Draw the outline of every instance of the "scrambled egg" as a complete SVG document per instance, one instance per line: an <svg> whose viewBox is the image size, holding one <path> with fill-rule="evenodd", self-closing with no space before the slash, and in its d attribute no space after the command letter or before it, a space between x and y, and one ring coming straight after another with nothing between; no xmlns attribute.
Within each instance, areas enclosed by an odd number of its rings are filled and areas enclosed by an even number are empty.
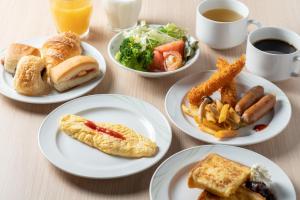
<svg viewBox="0 0 300 200"><path fill-rule="evenodd" d="M134 158L155 156L157 149L157 145L149 139L137 133L133 130L125 126L120 124L106 123L94 123L98 126L120 133L126 139L122 139L103 133L99 132L85 125L84 123L88 121L82 117L74 115L66 115L61 118L60 123L60 129L67 134L72 137L88 145L108 154L125 157L130 157Z"/></svg>

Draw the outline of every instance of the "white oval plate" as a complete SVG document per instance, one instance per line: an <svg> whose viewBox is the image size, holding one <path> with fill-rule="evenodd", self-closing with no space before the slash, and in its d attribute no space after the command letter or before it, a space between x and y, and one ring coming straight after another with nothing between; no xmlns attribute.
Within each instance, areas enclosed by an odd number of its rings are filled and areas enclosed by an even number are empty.
<svg viewBox="0 0 300 200"><path fill-rule="evenodd" d="M89 55L95 58L99 64L99 68L102 73L100 77L80 86L76 87L65 92L60 93L54 90L48 95L32 97L33 96L26 96L18 93L14 90L13 83L13 76L5 71L3 66L0 63L0 93L5 96L14 100L27 103L39 104L43 104L56 103L66 101L78 97L87 93L93 89L103 80L106 70L106 64L104 59L101 53L97 49L85 42L81 42L81 47L82 45L84 55ZM20 42L21 43L31 45L38 48L41 48L43 43L48 39L44 36L43 38L39 38L27 40ZM4 49L0 54L0 59L6 54Z"/></svg>
<svg viewBox="0 0 300 200"><path fill-rule="evenodd" d="M266 157L252 151L242 148L224 145L203 145L201 146L193 147L179 152L173 155L163 162L157 169L152 177L149 191L151 200L181 200L185 199L196 200L203 190L198 189L192 189L188 188L187 183L188 174L192 167L199 161L204 158L210 153L217 153L227 158L241 163L250 167L254 164L259 164L266 167L272 177L271 189L278 200L296 200L296 194L293 186L290 180L280 167Z"/></svg>
<svg viewBox="0 0 300 200"><path fill-rule="evenodd" d="M266 93L271 93L276 95L276 99L277 101L274 110L252 125L247 126L238 130L239 135L235 137L222 140L219 140L213 136L200 130L192 118L187 116L182 112L181 105L183 101L186 101L185 97L188 91L194 86L208 79L214 71L201 72L184 78L175 83L169 90L165 99L165 109L171 121L180 129L187 134L199 140L204 141L209 143L235 145L239 146L259 143L267 140L277 135L285 129L289 122L291 117L291 105L286 95L276 85L265 79L249 73L245 72L240 73L236 78L236 81L238 85L238 93L240 94L257 85L260 85L264 87ZM256 132L252 128L257 124L268 124L267 128L263 129L262 131ZM216 92L211 96L215 99L220 99L219 92Z"/></svg>
<svg viewBox="0 0 300 200"><path fill-rule="evenodd" d="M93 95L79 98L66 103L57 108L48 115L43 122L39 130L38 139L40 149L46 158L54 165L64 171L78 176L103 179L123 177L139 172L148 168L160 160L165 154L170 146L172 135L171 129L167 120L160 111L150 104L141 100L128 96L103 94L104 95ZM158 152L154 157L134 159L125 158L109 155L86 145L72 138L59 130L59 118L66 114L76 114L91 120L101 122L121 123L133 129L154 141L158 147Z"/></svg>
<svg viewBox="0 0 300 200"><path fill-rule="evenodd" d="M136 73L141 76L152 78L156 78L168 76L172 74L174 74L184 70L188 68L194 64L199 57L200 53L200 49L198 48L195 53L195 54L185 65L174 71L162 72L145 72L136 70L125 66L120 63L115 59L115 55L119 50L121 44L124 39L123 34L123 32L119 32L121 33L116 34L110 41L107 48L108 54L110 58L114 63L117 66L123 69ZM158 25L152 24L154 25L149 25L155 27L160 26Z"/></svg>

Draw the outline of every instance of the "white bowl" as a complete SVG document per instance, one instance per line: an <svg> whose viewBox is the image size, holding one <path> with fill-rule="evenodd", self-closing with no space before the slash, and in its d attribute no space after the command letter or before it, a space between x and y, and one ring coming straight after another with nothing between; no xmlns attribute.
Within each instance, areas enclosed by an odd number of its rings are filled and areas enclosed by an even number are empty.
<svg viewBox="0 0 300 200"><path fill-rule="evenodd" d="M126 70L136 73L141 76L146 77L153 78L157 78L166 76L180 72L187 69L188 68L193 65L198 58L200 54L200 52L199 47L196 51L194 56L185 63L185 65L184 65L178 69L173 71L161 72L149 72L139 71L128 67L120 63L115 59L115 55L119 50L119 48L121 44L124 39L123 32L120 32L111 39L108 45L108 54L110 58L114 63L117 66ZM160 26L158 25L149 25L152 26Z"/></svg>

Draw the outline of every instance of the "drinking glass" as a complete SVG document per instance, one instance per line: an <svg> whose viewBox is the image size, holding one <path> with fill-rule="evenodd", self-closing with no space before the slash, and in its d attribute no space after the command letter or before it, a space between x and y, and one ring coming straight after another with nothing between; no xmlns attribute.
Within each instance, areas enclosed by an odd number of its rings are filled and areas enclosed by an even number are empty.
<svg viewBox="0 0 300 200"><path fill-rule="evenodd" d="M63 32L70 31L76 33L82 37L88 35L89 29L90 20L92 12L93 7L92 2L92 0L50 0L51 13L52 13L56 27L58 31L59 32Z"/></svg>
<svg viewBox="0 0 300 200"><path fill-rule="evenodd" d="M136 26L138 21L138 17L141 9L142 1L143 0L102 0L103 4L107 17L110 26L112 30L117 32L126 29Z"/></svg>

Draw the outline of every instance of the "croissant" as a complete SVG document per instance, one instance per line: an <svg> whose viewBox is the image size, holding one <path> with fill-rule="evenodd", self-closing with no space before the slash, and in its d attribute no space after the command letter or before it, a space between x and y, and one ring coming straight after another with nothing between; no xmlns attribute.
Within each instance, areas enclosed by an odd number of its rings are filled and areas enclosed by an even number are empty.
<svg viewBox="0 0 300 200"><path fill-rule="evenodd" d="M45 68L45 64L42 58L35 56L29 55L31 56L23 56L20 60L17 65L16 73L14 77L14 86L16 91L21 94L31 96L38 96L47 94L52 90L43 76L43 72Z"/></svg>
<svg viewBox="0 0 300 200"><path fill-rule="evenodd" d="M43 45L41 51L42 56L45 60L47 71L49 73L50 69L58 64L71 57L78 55L80 55L82 51L80 44L80 39L78 35L74 33L70 32L65 32L48 39Z"/></svg>

